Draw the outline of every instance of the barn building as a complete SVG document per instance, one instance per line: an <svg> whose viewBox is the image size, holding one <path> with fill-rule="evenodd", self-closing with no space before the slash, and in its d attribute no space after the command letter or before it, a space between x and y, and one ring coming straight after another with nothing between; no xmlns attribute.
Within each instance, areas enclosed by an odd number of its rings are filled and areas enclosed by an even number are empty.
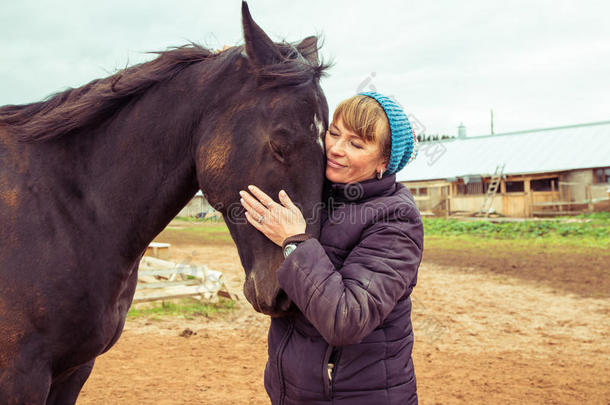
<svg viewBox="0 0 610 405"><path fill-rule="evenodd" d="M397 174L397 180L410 188L423 215L481 215L496 214L509 217L522 217L562 215L603 210L610 211L610 121L591 123L472 137L466 137L464 128L460 127L458 138L421 143L418 156L411 164Z"/></svg>
<svg viewBox="0 0 610 405"><path fill-rule="evenodd" d="M196 194L189 202L186 206L182 208L178 215L180 217L194 217L209 218L213 218L217 219L221 217L221 214L214 209L205 198L201 190L198 190Z"/></svg>

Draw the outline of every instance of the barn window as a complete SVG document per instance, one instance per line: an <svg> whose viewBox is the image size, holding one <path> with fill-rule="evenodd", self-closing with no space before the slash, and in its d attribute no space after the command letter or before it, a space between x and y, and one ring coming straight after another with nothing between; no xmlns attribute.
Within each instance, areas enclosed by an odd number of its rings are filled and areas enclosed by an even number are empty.
<svg viewBox="0 0 610 405"><path fill-rule="evenodd" d="M464 184L461 183L457 185L457 190L458 194L465 195L472 195L483 194L483 188L482 183L472 183Z"/></svg>
<svg viewBox="0 0 610 405"><path fill-rule="evenodd" d="M524 192L524 182L522 181L507 181L506 184L506 192Z"/></svg>
<svg viewBox="0 0 610 405"><path fill-rule="evenodd" d="M484 193L487 193L489 189L491 186L491 182L485 182L484 185ZM501 194L501 185L499 182L497 185L496 192L497 194Z"/></svg>
<svg viewBox="0 0 610 405"><path fill-rule="evenodd" d="M598 168L600 169L595 169L595 175L596 183L610 183L610 168Z"/></svg>
<svg viewBox="0 0 610 405"><path fill-rule="evenodd" d="M558 190L558 177L553 178L539 179L531 181L531 191L547 191Z"/></svg>
<svg viewBox="0 0 610 405"><path fill-rule="evenodd" d="M462 177L463 183L458 183L457 190L458 194L467 195L472 195L483 194L484 192L483 188L483 184L481 176L475 175L470 175Z"/></svg>
<svg viewBox="0 0 610 405"><path fill-rule="evenodd" d="M425 187L414 187L409 190L411 191L412 195L417 196L426 196L427 194L427 188Z"/></svg>

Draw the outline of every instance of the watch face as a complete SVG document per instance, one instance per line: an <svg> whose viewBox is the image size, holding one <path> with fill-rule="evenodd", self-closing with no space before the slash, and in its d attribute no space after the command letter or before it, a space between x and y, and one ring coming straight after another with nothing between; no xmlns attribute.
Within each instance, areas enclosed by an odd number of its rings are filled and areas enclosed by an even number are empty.
<svg viewBox="0 0 610 405"><path fill-rule="evenodd" d="M286 257L296 249L297 245L292 243L288 243L284 249L284 257Z"/></svg>

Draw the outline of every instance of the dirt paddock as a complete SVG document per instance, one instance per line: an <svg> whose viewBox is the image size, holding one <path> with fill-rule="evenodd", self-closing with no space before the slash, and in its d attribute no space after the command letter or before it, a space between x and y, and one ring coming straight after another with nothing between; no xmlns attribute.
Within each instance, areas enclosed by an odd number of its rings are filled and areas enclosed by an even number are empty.
<svg viewBox="0 0 610 405"><path fill-rule="evenodd" d="M517 277L480 266L468 267L473 262L459 255L451 264L425 256L413 298L415 335L414 358L421 404L610 404L610 299L605 295L592 296L569 292L568 278L560 289L543 281L545 275ZM120 341L107 353L99 357L92 373L79 398L78 404L269 404L263 385L263 372L266 360L266 333L268 319L252 310L240 294L243 276L236 249L231 243L197 244L191 238L166 236L157 240L171 242L170 260L203 263L224 273L230 288L242 297L238 309L223 317L185 319L173 318L129 320Z"/></svg>

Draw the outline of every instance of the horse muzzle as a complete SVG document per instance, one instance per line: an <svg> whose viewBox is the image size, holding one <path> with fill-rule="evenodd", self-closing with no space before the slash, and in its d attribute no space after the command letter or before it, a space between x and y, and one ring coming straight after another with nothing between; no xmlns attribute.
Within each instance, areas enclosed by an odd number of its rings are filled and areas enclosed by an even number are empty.
<svg viewBox="0 0 610 405"><path fill-rule="evenodd" d="M282 316L290 312L294 309L293 303L283 290L280 289L276 279L268 277L257 277L256 272L252 271L246 278L244 285L244 295L256 311L274 317Z"/></svg>

